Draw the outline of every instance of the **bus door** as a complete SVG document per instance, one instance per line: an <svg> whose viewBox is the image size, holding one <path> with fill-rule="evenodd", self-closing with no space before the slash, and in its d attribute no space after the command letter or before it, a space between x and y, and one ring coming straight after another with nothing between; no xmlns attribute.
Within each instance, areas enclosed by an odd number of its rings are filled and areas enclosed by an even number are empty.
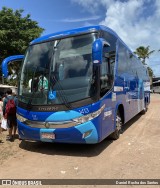
<svg viewBox="0 0 160 188"><path fill-rule="evenodd" d="M113 132L114 126L114 120L113 122L114 114L114 108L116 104L116 100L115 95L111 90L113 83L113 78L115 59L115 54L113 58L113 56L110 55L112 54L108 52L109 48L104 46L103 52L102 59L100 78L100 95L103 99L104 98L106 108L104 110L104 116L102 120L102 136L103 138L107 136L106 135L112 132Z"/></svg>
<svg viewBox="0 0 160 188"><path fill-rule="evenodd" d="M114 128L114 120L113 122L114 116L114 110L116 102L116 96L112 89L113 83L114 74L115 55L115 50L113 54L114 54L113 60L111 63L111 49L110 45L105 39L101 38L99 38L93 43L92 50L93 67L97 67L98 72L97 81L97 87L98 93L100 96L100 101L105 107L103 115L99 122L101 129L101 139L103 139L111 133L113 132ZM113 49L114 45L112 48Z"/></svg>

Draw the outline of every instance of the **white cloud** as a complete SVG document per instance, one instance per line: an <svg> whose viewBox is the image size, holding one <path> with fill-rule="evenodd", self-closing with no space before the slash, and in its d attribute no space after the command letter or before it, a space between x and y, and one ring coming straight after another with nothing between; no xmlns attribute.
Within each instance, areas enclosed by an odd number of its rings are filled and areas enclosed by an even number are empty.
<svg viewBox="0 0 160 188"><path fill-rule="evenodd" d="M78 18L72 19L74 18L67 18L59 21L64 22L81 22L88 21L97 20L101 17L99 16L93 16L89 17L83 18Z"/></svg>
<svg viewBox="0 0 160 188"><path fill-rule="evenodd" d="M113 0L100 0L95 2L95 0L72 0L73 2L78 4L84 7L84 9L90 11L91 14L95 13L103 6L106 11L105 15L105 19L101 20L99 24L105 25L110 28L114 30L127 45L133 50L140 46L150 46L150 50L156 50L160 49L160 23L159 25L160 19L160 0L131 0L127 1ZM152 60L155 64L155 61L160 63L160 56L160 52L153 54L148 62L152 66ZM159 74L160 76L160 69Z"/></svg>
<svg viewBox="0 0 160 188"><path fill-rule="evenodd" d="M73 3L77 3L83 7L87 9L89 9L87 10L91 12L94 13L95 9L97 9L98 8L100 4L99 1L89 0L71 0Z"/></svg>

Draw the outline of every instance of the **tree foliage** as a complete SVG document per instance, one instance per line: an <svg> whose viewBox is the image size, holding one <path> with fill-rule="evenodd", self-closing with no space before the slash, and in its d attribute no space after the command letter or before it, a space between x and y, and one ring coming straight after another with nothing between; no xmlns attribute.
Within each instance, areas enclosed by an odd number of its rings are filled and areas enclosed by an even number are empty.
<svg viewBox="0 0 160 188"><path fill-rule="evenodd" d="M151 78L153 78L154 74L152 69L149 67L147 67L150 79Z"/></svg>
<svg viewBox="0 0 160 188"><path fill-rule="evenodd" d="M14 11L10 8L3 7L0 11L0 63L1 63L3 59L9 56L14 55L24 54L29 42L36 38L40 36L44 29L38 26L38 22L31 19L29 13L25 16L21 15L23 14L23 10L16 10ZM9 70L9 71L13 70L17 71L15 67L18 67L13 65Z"/></svg>
<svg viewBox="0 0 160 188"><path fill-rule="evenodd" d="M149 58L152 53L154 53L155 50L150 51L150 46L144 47L145 46L141 46L139 47L138 47L134 53L135 53L142 62L144 65L148 65L146 63L146 59ZM149 75L152 79L153 75L153 71L149 66L147 67L149 74Z"/></svg>
<svg viewBox="0 0 160 188"><path fill-rule="evenodd" d="M148 57L149 59L149 57L155 50L150 51L149 47L150 49L150 46L144 47L145 46L141 46L139 47L138 47L134 53L137 54L139 59L141 59L142 62L145 66L146 64L146 62L145 62Z"/></svg>
<svg viewBox="0 0 160 188"><path fill-rule="evenodd" d="M30 41L40 36L44 29L39 27L37 22L32 20L31 19L29 14L26 15L28 16L22 17L23 10L19 10L13 11L13 10L9 8L3 7L1 11L0 12L0 56L1 60L6 57L10 55L20 54L24 54L25 51Z"/></svg>

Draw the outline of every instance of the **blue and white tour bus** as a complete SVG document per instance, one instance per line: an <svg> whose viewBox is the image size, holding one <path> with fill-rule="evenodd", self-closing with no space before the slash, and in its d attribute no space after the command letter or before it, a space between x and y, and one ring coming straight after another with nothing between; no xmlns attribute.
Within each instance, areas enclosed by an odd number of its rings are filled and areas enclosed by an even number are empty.
<svg viewBox="0 0 160 188"><path fill-rule="evenodd" d="M22 140L30 140L46 142L75 143L81 143L92 144L100 142L108 136L114 139L118 139L123 125L136 115L141 112L145 113L150 100L149 76L146 68L114 31L107 27L103 26L91 26L55 33L35 39L30 44L25 55L18 55L9 57L3 60L2 64L3 76L8 77L8 66L11 61L23 59L18 88L18 96L17 119L19 135Z"/></svg>

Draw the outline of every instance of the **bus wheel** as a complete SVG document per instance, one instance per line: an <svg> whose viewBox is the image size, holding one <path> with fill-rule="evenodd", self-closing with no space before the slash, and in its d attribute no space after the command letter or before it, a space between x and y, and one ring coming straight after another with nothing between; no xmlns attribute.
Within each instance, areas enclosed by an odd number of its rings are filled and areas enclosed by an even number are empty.
<svg viewBox="0 0 160 188"><path fill-rule="evenodd" d="M119 113L119 111L117 111L116 120L116 129L115 130L110 136L111 139L116 140L120 137L120 134L122 130L122 119Z"/></svg>

